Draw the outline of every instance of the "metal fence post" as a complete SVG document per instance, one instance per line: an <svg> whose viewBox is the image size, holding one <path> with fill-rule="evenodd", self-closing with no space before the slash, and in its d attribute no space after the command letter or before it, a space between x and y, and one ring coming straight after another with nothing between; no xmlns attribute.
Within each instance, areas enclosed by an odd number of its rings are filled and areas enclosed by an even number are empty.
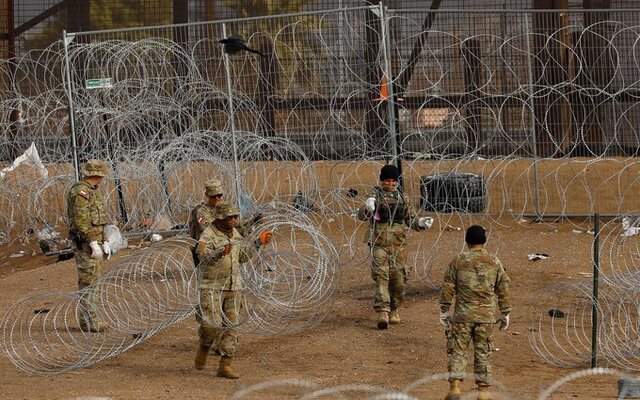
<svg viewBox="0 0 640 400"><path fill-rule="evenodd" d="M69 105L68 109L69 113L70 132L73 158L73 163L76 181L79 181L79 162L77 146L77 139L75 127L75 115L72 92L69 55L68 48L69 44L75 39L75 34L67 34L66 29L63 33L63 37L65 70L65 75L67 82L66 86Z"/></svg>
<svg viewBox="0 0 640 400"><path fill-rule="evenodd" d="M599 245L600 223L600 217L598 213L594 213L594 230L593 253L594 264L593 267L593 296L592 303L593 301L592 310L592 341L591 364L591 368L597 368L598 328L598 310L599 306L598 299L599 269Z"/></svg>
<svg viewBox="0 0 640 400"><path fill-rule="evenodd" d="M233 162L234 176L234 189L236 196L236 206L240 209L240 195L239 180L238 159L236 139L235 114L233 102L233 92L231 80L230 58L228 54L222 50L225 64L226 84L228 99L228 105L230 130L232 141ZM222 23L222 29L223 37L228 37L226 27L226 23ZM221 49L223 49L223 45L221 45Z"/></svg>
<svg viewBox="0 0 640 400"><path fill-rule="evenodd" d="M539 180L538 167L537 142L536 138L535 111L533 85L533 73L531 61L532 56L531 49L531 41L528 16L525 16L525 32L528 57L527 58L527 69L529 93L530 111L531 140L534 164L533 166L534 178L534 196L535 212L536 218L540 218Z"/></svg>

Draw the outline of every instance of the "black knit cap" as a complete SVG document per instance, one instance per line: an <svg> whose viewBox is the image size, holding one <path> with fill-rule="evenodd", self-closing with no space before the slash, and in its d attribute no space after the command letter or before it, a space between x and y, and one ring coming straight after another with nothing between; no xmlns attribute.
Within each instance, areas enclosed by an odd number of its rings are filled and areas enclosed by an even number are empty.
<svg viewBox="0 0 640 400"><path fill-rule="evenodd" d="M398 181L400 174L400 173L397 167L393 165L386 165L381 168L380 174L379 178L381 182L387 179L392 179Z"/></svg>
<svg viewBox="0 0 640 400"><path fill-rule="evenodd" d="M478 225L473 225L468 228L465 236L465 240L468 245L472 245L485 244L486 242L486 232L484 228Z"/></svg>

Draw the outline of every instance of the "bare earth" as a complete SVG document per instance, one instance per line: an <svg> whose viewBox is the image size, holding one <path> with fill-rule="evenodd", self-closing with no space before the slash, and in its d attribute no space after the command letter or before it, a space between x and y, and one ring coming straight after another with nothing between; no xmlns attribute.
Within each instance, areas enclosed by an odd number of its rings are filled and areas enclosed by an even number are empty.
<svg viewBox="0 0 640 400"><path fill-rule="evenodd" d="M56 376L31 376L19 370L5 357L0 357L0 389L3 399L72 399L94 397L117 399L231 399L234 395L243 399L300 399L315 390L336 388L347 385L368 385L376 388L374 392L351 388L343 392L317 393L306 398L345 399L371 398L381 391L400 391L413 384L406 393L419 399L443 399L449 386L441 377L428 378L446 371L445 343L443 329L438 323L438 289L415 279L408 282L406 301L401 310L403 323L382 331L375 328L375 317L372 307L373 285L369 275L369 262L360 258L358 262L345 266L341 276L341 284L334 307L326 319L314 328L297 335L273 337L241 336L235 366L241 376L240 380L232 381L215 377L218 358L211 356L205 371L194 371L193 360L197 346L197 323L190 318L156 335L129 351L90 367ZM491 224L490 251L498 253L511 277L514 309L509 332L495 332L493 364L497 399L535 399L558 379L578 370L562 369L544 364L530 347L527 331L547 309L535 309L544 288L553 283L582 281L592 270L592 234L571 232L578 227L570 223L530 224L507 220ZM76 287L74 260L61 262L39 255L31 256L31 248L24 257L7 258L21 246L4 247L0 255L0 314L4 313L15 300L39 290L74 291ZM566 384L550 399L615 399L617 391L617 376L587 376ZM427 232L413 235L411 241L437 240L451 245L451 253L432 255L430 278L439 287L445 266L451 257L462 248L463 235L462 231L443 231L437 226ZM472 379L463 382L464 398L476 398ZM533 262L527 260L527 253L548 252L550 259ZM122 257L135 250L125 250L114 257ZM581 228L585 230L591 227L584 222Z"/></svg>

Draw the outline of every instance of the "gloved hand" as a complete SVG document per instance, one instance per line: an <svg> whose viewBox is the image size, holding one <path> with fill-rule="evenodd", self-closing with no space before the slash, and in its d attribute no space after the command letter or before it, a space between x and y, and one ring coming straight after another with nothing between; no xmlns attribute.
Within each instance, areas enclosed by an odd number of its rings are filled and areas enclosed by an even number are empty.
<svg viewBox="0 0 640 400"><path fill-rule="evenodd" d="M89 246L91 250L91 258L96 259L101 259L104 255L103 251L101 247L96 240L89 242Z"/></svg>
<svg viewBox="0 0 640 400"><path fill-rule="evenodd" d="M426 229L431 228L431 227L433 224L433 218L431 217L421 217L420 219L419 217L417 224L419 228Z"/></svg>
<svg viewBox="0 0 640 400"><path fill-rule="evenodd" d="M500 319L500 324L499 328L501 331L505 331L508 327L509 326L510 318L508 313L504 314L503 313Z"/></svg>
<svg viewBox="0 0 640 400"><path fill-rule="evenodd" d="M259 244L263 246L269 243L272 238L273 235L271 230L265 230L259 235L258 240Z"/></svg>
<svg viewBox="0 0 640 400"><path fill-rule="evenodd" d="M370 197L366 199L365 204L365 209L370 212L374 212L376 203L376 201L375 197Z"/></svg>
<svg viewBox="0 0 640 400"><path fill-rule="evenodd" d="M111 247L108 242L103 242L102 247L102 249L108 260L111 256L112 255L116 253L116 250L112 248Z"/></svg>
<svg viewBox="0 0 640 400"><path fill-rule="evenodd" d="M449 329L451 324L451 317L449 312L448 310L446 311L441 311L439 320L442 325Z"/></svg>

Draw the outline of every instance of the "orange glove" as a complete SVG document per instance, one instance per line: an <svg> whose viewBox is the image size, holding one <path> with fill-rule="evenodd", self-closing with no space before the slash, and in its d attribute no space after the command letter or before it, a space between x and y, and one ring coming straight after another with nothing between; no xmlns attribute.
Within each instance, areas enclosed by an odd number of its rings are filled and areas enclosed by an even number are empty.
<svg viewBox="0 0 640 400"><path fill-rule="evenodd" d="M232 248L231 244L226 244L222 253L222 255L223 257L229 255L231 252Z"/></svg>
<svg viewBox="0 0 640 400"><path fill-rule="evenodd" d="M261 245L267 245L272 238L273 235L271 230L265 230L260 234L258 239Z"/></svg>

